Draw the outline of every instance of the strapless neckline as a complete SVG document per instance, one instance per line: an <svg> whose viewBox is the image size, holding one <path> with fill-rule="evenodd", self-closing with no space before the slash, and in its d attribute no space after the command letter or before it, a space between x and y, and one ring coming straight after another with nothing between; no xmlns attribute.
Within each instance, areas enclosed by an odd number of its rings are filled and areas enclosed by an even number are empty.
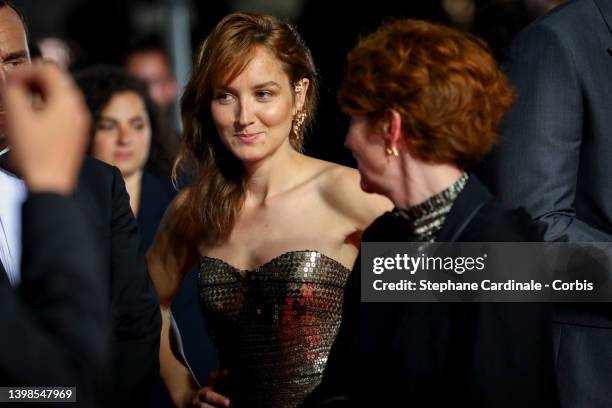
<svg viewBox="0 0 612 408"><path fill-rule="evenodd" d="M222 259L214 257L201 255L199 259L201 260L209 260L219 262L236 271L242 276L259 271L276 262L281 261L286 257L289 257L295 254L302 254L309 253L318 255L331 263L344 270L350 271L350 269L335 259L328 256L321 252L314 250L290 250L292 251L287 251L276 256L265 262L254 269L244 269L238 268L226 261Z"/></svg>
<svg viewBox="0 0 612 408"><path fill-rule="evenodd" d="M295 250L282 253L251 270L242 270L219 258L208 256L199 256L198 290L200 303L212 336L218 348L221 363L230 373L222 389L236 408L254 407L267 408L294 408L300 406L305 398L321 381L328 354L340 324L344 288L351 270L334 259L315 250Z"/></svg>

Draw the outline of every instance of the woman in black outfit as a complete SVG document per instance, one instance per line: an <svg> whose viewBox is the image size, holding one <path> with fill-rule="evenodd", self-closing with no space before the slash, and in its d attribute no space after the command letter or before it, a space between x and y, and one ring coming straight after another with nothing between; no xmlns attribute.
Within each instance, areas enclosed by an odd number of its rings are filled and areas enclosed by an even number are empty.
<svg viewBox="0 0 612 408"><path fill-rule="evenodd" d="M421 21L403 19L385 23L374 33L362 39L349 54L346 75L339 92L339 104L352 120L345 143L356 158L364 191L385 195L394 203L395 209L378 218L364 233L363 242L460 242L539 241L539 236L522 210L506 210L467 169L480 161L496 140L496 126L512 103L513 93L485 45L475 38L455 30ZM346 288L342 324L328 360L323 382L306 402L310 406L398 406L543 407L557 404L552 357L550 311L547 305L520 303L360 303L361 272L359 257Z"/></svg>

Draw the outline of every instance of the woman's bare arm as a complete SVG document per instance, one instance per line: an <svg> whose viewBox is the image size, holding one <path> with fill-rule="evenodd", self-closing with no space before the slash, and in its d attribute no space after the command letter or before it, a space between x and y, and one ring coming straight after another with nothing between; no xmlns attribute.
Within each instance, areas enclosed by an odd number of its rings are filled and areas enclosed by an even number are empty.
<svg viewBox="0 0 612 408"><path fill-rule="evenodd" d="M183 361L183 357L173 346L170 315L170 305L180 286L185 276L195 264L197 259L197 252L194 245L178 233L177 216L186 195L181 192L168 208L163 218L155 239L147 255L148 266L150 275L158 294L162 317L162 324L160 344L160 373L174 404L178 407L187 407L191 406L192 399L199 387L192 374Z"/></svg>

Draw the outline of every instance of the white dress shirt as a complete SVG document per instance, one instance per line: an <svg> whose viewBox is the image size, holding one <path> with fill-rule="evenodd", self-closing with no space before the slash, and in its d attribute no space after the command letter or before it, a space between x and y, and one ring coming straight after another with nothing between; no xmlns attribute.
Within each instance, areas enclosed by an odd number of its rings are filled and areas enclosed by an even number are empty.
<svg viewBox="0 0 612 408"><path fill-rule="evenodd" d="M0 169L0 259L7 273L10 283L14 287L18 285L20 281L21 247L21 207L27 195L27 190L24 182L12 174L1 168Z"/></svg>

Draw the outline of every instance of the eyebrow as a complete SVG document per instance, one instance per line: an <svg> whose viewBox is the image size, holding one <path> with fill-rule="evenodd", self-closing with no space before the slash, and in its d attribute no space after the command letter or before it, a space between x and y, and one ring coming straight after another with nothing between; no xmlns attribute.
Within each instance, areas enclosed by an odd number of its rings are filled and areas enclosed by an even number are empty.
<svg viewBox="0 0 612 408"><path fill-rule="evenodd" d="M277 82L273 81L268 81L254 86L253 88L256 89L264 88L272 86L279 87L280 89L280 85Z"/></svg>
<svg viewBox="0 0 612 408"><path fill-rule="evenodd" d="M251 88L254 89L260 89L268 87L275 87L279 88L281 87L277 82L273 81L268 81L263 83L257 84ZM214 90L218 91L223 90L227 90L233 92L233 88L229 86L220 86Z"/></svg>
<svg viewBox="0 0 612 408"><path fill-rule="evenodd" d="M137 114L127 119L127 122L131 122L136 120L140 120L144 121L145 119L144 115L142 114ZM110 116L105 116L101 115L98 120L99 121L103 121L101 120L115 122L120 122L119 120L114 117Z"/></svg>
<svg viewBox="0 0 612 408"><path fill-rule="evenodd" d="M21 59L27 59L28 53L24 50L20 50L22 51L18 51L10 52L3 57L3 61L7 61Z"/></svg>

